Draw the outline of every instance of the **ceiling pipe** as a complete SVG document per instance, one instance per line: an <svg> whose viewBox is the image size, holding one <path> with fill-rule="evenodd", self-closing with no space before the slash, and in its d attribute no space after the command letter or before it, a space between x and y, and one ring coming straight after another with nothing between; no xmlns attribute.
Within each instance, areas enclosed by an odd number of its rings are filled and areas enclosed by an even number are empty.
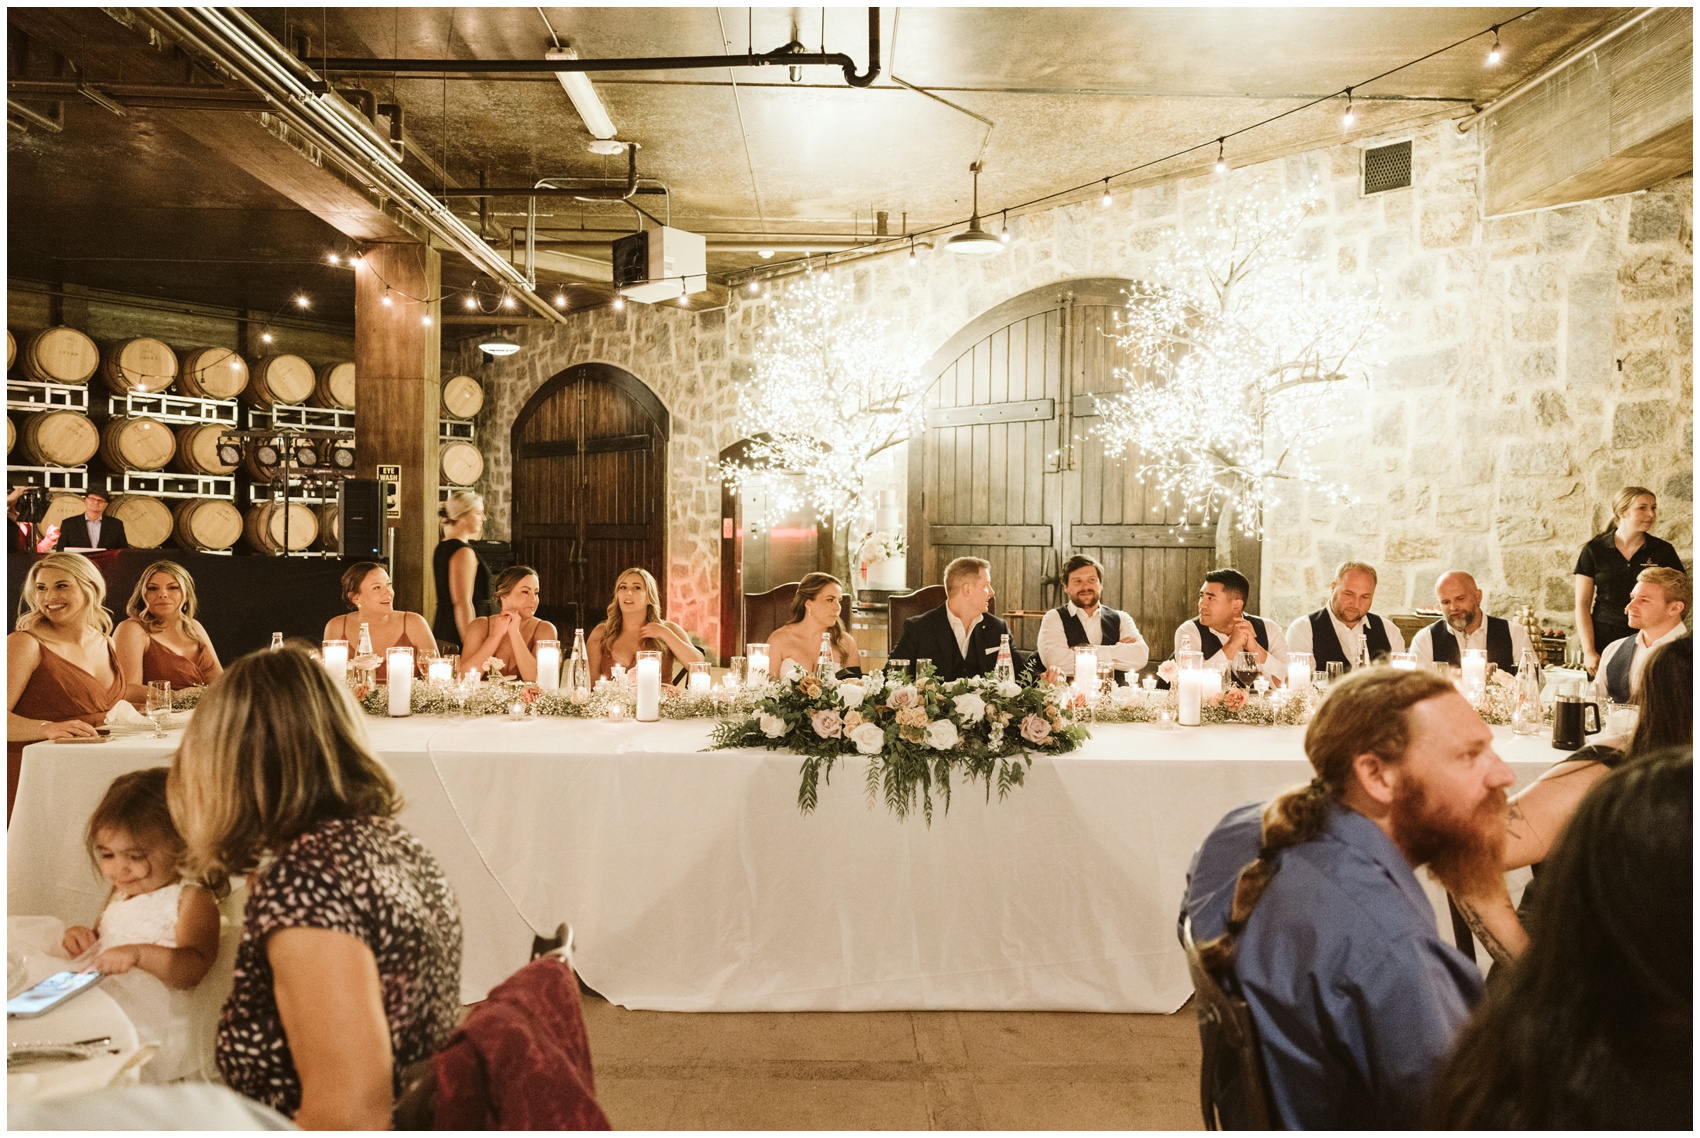
<svg viewBox="0 0 1700 1138"><path fill-rule="evenodd" d="M351 58L321 60L320 70L326 73L367 72L381 74L540 74L570 72L655 71L771 66L793 67L809 65L840 66L849 85L861 89L870 86L880 73L879 7L868 8L868 70L858 75L855 62L848 54L794 52L790 44L763 54L625 58L605 59L534 59L478 60Z"/></svg>
<svg viewBox="0 0 1700 1138"><path fill-rule="evenodd" d="M638 144L627 142L628 171L624 187L597 185L584 186L576 189L573 200L583 202L619 202L628 203L638 190L638 175L636 161ZM536 240L537 198L535 192L528 199L526 238L525 275L534 288L536 283ZM562 188L557 183L572 180L561 178L543 178L536 183L537 188ZM670 194L668 198L670 216Z"/></svg>
<svg viewBox="0 0 1700 1138"><path fill-rule="evenodd" d="M272 112L306 137L340 167L386 196L406 215L499 284L506 284L525 305L553 322L565 319L553 306L535 293L522 274L401 168L390 146L350 103L331 92L312 70L293 57L248 14L237 8L145 8L133 10L153 28L214 63L217 68L263 96Z"/></svg>

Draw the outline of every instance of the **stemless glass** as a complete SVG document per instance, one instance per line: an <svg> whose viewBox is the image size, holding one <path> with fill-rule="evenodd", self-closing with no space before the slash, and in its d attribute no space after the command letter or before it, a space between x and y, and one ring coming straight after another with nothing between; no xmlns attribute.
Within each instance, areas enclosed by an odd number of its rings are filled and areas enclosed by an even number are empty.
<svg viewBox="0 0 1700 1138"><path fill-rule="evenodd" d="M153 738L165 738L165 725L169 717L172 705L170 681L150 681L146 687L146 698L145 707L147 715L154 725Z"/></svg>
<svg viewBox="0 0 1700 1138"><path fill-rule="evenodd" d="M1329 683L1333 684L1343 677L1346 671L1346 666L1344 662L1338 661L1329 661L1326 665L1326 673Z"/></svg>

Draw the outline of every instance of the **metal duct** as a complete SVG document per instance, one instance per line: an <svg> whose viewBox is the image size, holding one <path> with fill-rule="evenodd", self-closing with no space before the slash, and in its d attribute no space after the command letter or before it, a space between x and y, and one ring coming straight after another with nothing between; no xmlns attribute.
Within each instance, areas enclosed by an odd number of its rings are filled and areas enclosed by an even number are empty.
<svg viewBox="0 0 1700 1138"><path fill-rule="evenodd" d="M564 323L565 316L536 294L524 276L403 170L388 138L379 135L351 104L334 94L316 74L292 56L246 13L237 8L143 8L134 10L147 23L182 46L203 56L221 71L263 96L270 110L324 151L336 164L390 198L408 216L495 281L508 285L528 307L552 322Z"/></svg>

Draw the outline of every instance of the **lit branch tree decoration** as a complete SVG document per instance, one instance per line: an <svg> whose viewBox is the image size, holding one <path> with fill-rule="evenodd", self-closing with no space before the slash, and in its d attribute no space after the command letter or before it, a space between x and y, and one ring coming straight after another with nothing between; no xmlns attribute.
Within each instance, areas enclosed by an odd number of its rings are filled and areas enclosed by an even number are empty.
<svg viewBox="0 0 1700 1138"><path fill-rule="evenodd" d="M1324 288L1294 249L1296 235L1318 196L1315 185L1298 199L1272 202L1212 196L1203 222L1180 230L1155 275L1165 284L1140 284L1129 291L1129 311L1118 327L1118 343L1127 354L1121 393L1099 399L1100 427L1107 452L1134 460L1139 477L1162 493L1165 508L1180 502L1184 525L1205 524L1214 514L1217 563L1227 565L1232 535L1261 536L1266 510L1278 504L1282 483L1307 484L1337 502L1348 500L1346 489L1322 477L1308 457L1314 442L1340 415L1351 381L1346 371L1385 326L1378 293L1375 289Z"/></svg>
<svg viewBox="0 0 1700 1138"><path fill-rule="evenodd" d="M742 462L725 466L723 473L736 489L760 478L786 499L783 483L799 486L803 501L782 504L811 506L822 520L838 518L841 540L854 523L873 508L865 481L871 459L911 437L919 426L925 386L914 349L892 350L886 327L854 309L852 287L821 271L805 275L777 302L756 352L751 380L739 389L739 413L743 432L753 440ZM796 475L785 479L768 477L777 474Z"/></svg>

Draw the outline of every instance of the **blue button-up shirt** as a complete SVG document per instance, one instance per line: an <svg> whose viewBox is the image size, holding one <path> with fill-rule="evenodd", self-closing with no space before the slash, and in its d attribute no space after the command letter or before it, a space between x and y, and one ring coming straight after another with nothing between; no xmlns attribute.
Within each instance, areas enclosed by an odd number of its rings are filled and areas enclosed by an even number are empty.
<svg viewBox="0 0 1700 1138"><path fill-rule="evenodd" d="M1482 991L1482 979L1475 965L1439 936L1434 911L1408 862L1374 821L1337 804L1317 840L1289 847L1278 856L1279 867L1236 943L1233 974L1257 1027L1279 1124L1291 1129L1399 1128L1421 1126L1429 1084ZM1200 942L1225 932L1238 871L1255 858L1261 842L1261 805L1230 812L1205 841L1193 859L1184 906Z"/></svg>

